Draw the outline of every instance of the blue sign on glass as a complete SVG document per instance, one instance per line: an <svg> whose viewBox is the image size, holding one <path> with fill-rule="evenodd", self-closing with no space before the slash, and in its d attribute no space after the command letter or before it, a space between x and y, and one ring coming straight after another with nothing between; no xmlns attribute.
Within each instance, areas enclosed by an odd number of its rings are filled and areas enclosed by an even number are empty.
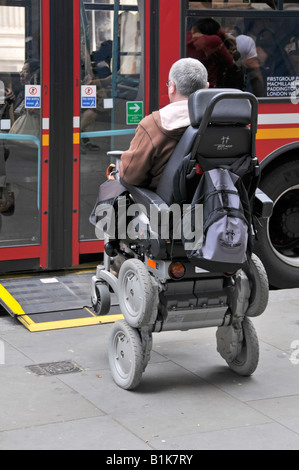
<svg viewBox="0 0 299 470"><path fill-rule="evenodd" d="M82 85L81 88L81 108L96 108L96 85Z"/></svg>
<svg viewBox="0 0 299 470"><path fill-rule="evenodd" d="M25 106L27 108L40 108L41 104L40 97L38 96L36 97L26 97Z"/></svg>
<svg viewBox="0 0 299 470"><path fill-rule="evenodd" d="M25 108L40 108L41 106L41 89L40 85L25 85Z"/></svg>
<svg viewBox="0 0 299 470"><path fill-rule="evenodd" d="M89 97L83 96L82 99L82 108L95 108L96 106L96 97Z"/></svg>

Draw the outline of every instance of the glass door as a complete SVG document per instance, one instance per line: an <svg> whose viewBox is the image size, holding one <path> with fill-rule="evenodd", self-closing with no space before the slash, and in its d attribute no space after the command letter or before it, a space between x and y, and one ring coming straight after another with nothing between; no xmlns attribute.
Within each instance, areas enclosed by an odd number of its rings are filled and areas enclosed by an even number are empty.
<svg viewBox="0 0 299 470"><path fill-rule="evenodd" d="M106 167L116 159L106 154L110 151L127 149L138 123L144 115L144 65L143 50L144 34L143 27L145 2L141 2L137 0L127 0L103 1L91 0L82 2L85 8L81 10L80 53L80 101L78 108L78 122L80 122L80 137L78 150L80 161L79 174L79 215L78 226L80 254L96 252L101 248L101 243L96 240L94 228L89 222L89 216L94 206L99 186L106 178Z"/></svg>
<svg viewBox="0 0 299 470"><path fill-rule="evenodd" d="M42 135L42 117L43 95L42 82L41 19L42 3L47 3L40 0L13 1L3 0L0 3L0 272L13 269L19 265L18 260L26 260L27 264L35 266L40 264L40 260L43 256L41 248L43 242L42 215L42 158L43 154Z"/></svg>

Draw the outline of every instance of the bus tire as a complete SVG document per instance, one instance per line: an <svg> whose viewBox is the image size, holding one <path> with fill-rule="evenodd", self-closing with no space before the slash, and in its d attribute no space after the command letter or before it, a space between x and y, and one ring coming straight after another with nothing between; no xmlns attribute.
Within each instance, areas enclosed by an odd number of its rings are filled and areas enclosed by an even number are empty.
<svg viewBox="0 0 299 470"><path fill-rule="evenodd" d="M262 219L256 224L257 234L257 240L255 243L254 251L261 260L266 270L268 277L270 286L277 288L290 288L299 287L299 175L299 163L295 161L290 161L272 170L262 178L260 188L272 199L274 204L272 216L268 219Z"/></svg>

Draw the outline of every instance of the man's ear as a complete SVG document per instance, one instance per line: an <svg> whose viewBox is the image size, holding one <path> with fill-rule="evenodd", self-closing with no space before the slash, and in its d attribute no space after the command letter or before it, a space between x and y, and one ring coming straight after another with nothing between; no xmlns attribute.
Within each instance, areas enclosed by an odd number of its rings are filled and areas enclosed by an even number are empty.
<svg viewBox="0 0 299 470"><path fill-rule="evenodd" d="M170 94L171 92L172 94L176 91L176 87L175 84L171 79L169 87Z"/></svg>
<svg viewBox="0 0 299 470"><path fill-rule="evenodd" d="M210 85L208 81L206 87L207 88L209 88Z"/></svg>

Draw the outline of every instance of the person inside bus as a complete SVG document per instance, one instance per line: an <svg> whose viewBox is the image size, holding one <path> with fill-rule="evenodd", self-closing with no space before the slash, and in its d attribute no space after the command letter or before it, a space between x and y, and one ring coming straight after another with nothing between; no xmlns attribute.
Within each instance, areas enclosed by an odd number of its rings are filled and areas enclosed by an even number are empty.
<svg viewBox="0 0 299 470"><path fill-rule="evenodd" d="M264 78L264 82L267 88L267 77L296 77L296 71L286 51L279 42L274 32L270 28L266 28L260 31L256 39L256 46L261 69ZM268 93L266 89L264 93Z"/></svg>
<svg viewBox="0 0 299 470"><path fill-rule="evenodd" d="M0 213L7 215L11 215L14 210L14 193L12 192L11 185L7 182L6 163L10 152L9 148L3 139L0 145ZM9 120L11 118L13 111L13 104L12 104L14 96L13 92L9 88L5 87L4 96L4 103L1 107L0 112L0 119L5 119Z"/></svg>
<svg viewBox="0 0 299 470"><path fill-rule="evenodd" d="M25 62L20 73L20 78L21 90L13 99L14 121L9 132L11 134L24 134L33 135L40 138L40 109L25 109L25 85L34 85L40 84L40 68L39 61L34 59L30 59L25 61Z"/></svg>
<svg viewBox="0 0 299 470"><path fill-rule="evenodd" d="M14 120L17 120L25 111L25 85L32 84L39 84L40 68L39 61L34 59L29 59L25 61L23 66L20 72L20 87L17 93L12 90L8 90L7 98L11 101L13 105L14 115Z"/></svg>
<svg viewBox="0 0 299 470"><path fill-rule="evenodd" d="M25 84L36 84L40 83L39 74L39 61L32 59L26 60L20 73L20 89L15 92L10 88L5 88L5 97L6 117L10 120L12 125L9 131L10 134L25 134L34 135L40 138L40 110L27 110L25 107ZM13 213L15 200L11 185L7 182L6 169L6 161L9 156L10 150L8 146L3 144L3 151L0 152L0 213L10 215Z"/></svg>
<svg viewBox="0 0 299 470"><path fill-rule="evenodd" d="M234 58L226 46L223 40L227 39L222 31L218 22L211 18L205 18L198 21L192 28L187 37L187 56L196 58L202 62L207 69L211 88L222 87L223 85L223 77L227 70L233 70L234 66Z"/></svg>
<svg viewBox="0 0 299 470"><path fill-rule="evenodd" d="M188 108L188 97L197 90L209 87L207 70L201 62L193 58L183 58L174 63L170 70L167 85L170 104L147 116L139 123L129 148L122 155L119 167L119 174L120 178L129 184L147 187L151 189L156 189L160 177L166 164L182 135L190 123Z"/></svg>
<svg viewBox="0 0 299 470"><path fill-rule="evenodd" d="M249 87L252 92L258 97L264 96L264 82L260 67L255 41L251 36L243 34L237 24L233 29L232 34L236 39L237 48L241 56L241 60L244 66Z"/></svg>

